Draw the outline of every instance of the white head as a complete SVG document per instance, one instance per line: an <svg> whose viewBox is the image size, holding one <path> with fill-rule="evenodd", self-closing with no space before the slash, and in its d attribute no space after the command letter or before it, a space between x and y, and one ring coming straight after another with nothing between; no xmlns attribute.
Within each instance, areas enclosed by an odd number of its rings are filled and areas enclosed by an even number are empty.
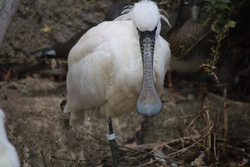
<svg viewBox="0 0 250 167"><path fill-rule="evenodd" d="M154 2L145 0L135 4L133 9L132 16L133 22L135 26L136 27L141 31L153 31L157 26L157 30L160 31L161 26L160 21L161 18L158 7L157 6Z"/></svg>
<svg viewBox="0 0 250 167"><path fill-rule="evenodd" d="M148 0L143 0L139 2L134 4L134 6L130 6L128 5L122 13L122 15L116 19L114 20L132 20L135 27L137 29L143 32L144 31L153 31L156 27L156 36L160 34L161 28L161 19L163 19L170 27L170 24L167 18L166 19L167 13L163 10L158 8L158 7L155 2Z"/></svg>

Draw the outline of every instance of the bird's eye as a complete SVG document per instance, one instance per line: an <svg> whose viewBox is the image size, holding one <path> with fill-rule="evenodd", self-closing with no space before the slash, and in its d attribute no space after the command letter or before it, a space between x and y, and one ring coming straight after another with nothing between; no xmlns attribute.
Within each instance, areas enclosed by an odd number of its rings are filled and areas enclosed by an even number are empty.
<svg viewBox="0 0 250 167"><path fill-rule="evenodd" d="M186 5L190 3L190 0L184 0L184 4Z"/></svg>

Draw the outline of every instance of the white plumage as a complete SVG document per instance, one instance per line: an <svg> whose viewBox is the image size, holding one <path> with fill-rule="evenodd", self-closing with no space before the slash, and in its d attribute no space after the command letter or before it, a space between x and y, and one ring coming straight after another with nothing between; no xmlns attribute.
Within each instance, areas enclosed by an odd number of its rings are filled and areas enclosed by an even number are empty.
<svg viewBox="0 0 250 167"><path fill-rule="evenodd" d="M5 115L1 108L0 109L0 167L19 167L20 165L20 164L19 160L18 155L15 148L14 147L9 141L7 137L4 125L5 123Z"/></svg>
<svg viewBox="0 0 250 167"><path fill-rule="evenodd" d="M163 17L160 13L158 8L154 2L145 0L138 3L126 14L120 17L116 21L104 22L94 27L84 34L78 42L72 49L69 54L68 61L67 88L67 104L63 112L71 112L70 125L84 122L87 117L97 116L95 117L116 117L120 115L135 111L138 98L142 90L143 78L147 78L143 71L144 65L146 69L148 65L143 64L143 56L141 52L141 46L139 41L140 37L140 32L153 31L156 27L155 36L155 43L153 55L153 82L158 95L160 95L163 89L164 77L169 65L170 57L170 51L168 43L160 36L161 25L160 20Z"/></svg>

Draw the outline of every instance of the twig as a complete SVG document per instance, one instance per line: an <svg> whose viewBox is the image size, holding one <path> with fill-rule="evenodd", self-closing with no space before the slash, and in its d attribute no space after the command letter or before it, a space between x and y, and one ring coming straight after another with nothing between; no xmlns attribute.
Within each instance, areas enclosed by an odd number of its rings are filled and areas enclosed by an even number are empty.
<svg viewBox="0 0 250 167"><path fill-rule="evenodd" d="M204 134L207 134L207 136L202 135L204 136L204 138L203 142L205 147L207 148L208 152L207 156L209 156L206 158L210 159L209 154L210 156L210 150L212 146L211 141L211 128L210 126L210 130L206 128L209 128L209 125L213 125L212 124L210 117L209 112L207 105L207 90L205 89L204 88L202 96L201 107L200 109L204 123Z"/></svg>
<svg viewBox="0 0 250 167"><path fill-rule="evenodd" d="M241 152L241 154L247 154L246 148L242 148L231 145L227 145L225 146L228 150L229 149ZM217 146L220 148L224 149L224 143L222 144L223 143L219 143Z"/></svg>
<svg viewBox="0 0 250 167"><path fill-rule="evenodd" d="M206 120L205 121L206 123L207 135L205 139L206 143L205 147L206 146L209 153L208 156L208 160L209 158L210 151L212 147L212 142L211 138L213 137L211 137L212 131L211 133L214 123L213 125L213 121L212 123L210 118L209 111L209 110L206 109L205 111L205 115L204 116ZM209 128L211 129L208 129Z"/></svg>
<svg viewBox="0 0 250 167"><path fill-rule="evenodd" d="M171 153L166 156L168 156L179 153L179 152L183 152L182 153L186 151L190 148L198 144L199 146L200 144L199 143L203 140L204 140L205 137L209 135L213 127L213 123L211 121L211 124L207 125L209 126L204 128L204 129L209 128L206 133L207 134L203 134L205 135L201 137L200 138L198 141L194 140L193 139L194 143L193 144L185 148L179 150L175 152ZM192 139L191 136L190 139ZM204 148L208 149L205 147L204 147Z"/></svg>
<svg viewBox="0 0 250 167"><path fill-rule="evenodd" d="M43 149L41 149L39 150L43 160L44 164L45 167L47 167L46 159L45 158L47 154L46 152L45 155Z"/></svg>
<svg viewBox="0 0 250 167"><path fill-rule="evenodd" d="M215 72L213 71L217 68L213 65L209 64L203 64L199 66L201 67L199 68L201 68L211 76L218 85L219 83L219 79Z"/></svg>
<svg viewBox="0 0 250 167"><path fill-rule="evenodd" d="M227 107L228 109L227 94L227 86L226 88L225 86L223 95L224 97L223 109L224 121L224 135L223 146L222 153L225 157L226 155L226 147L228 135L228 114Z"/></svg>
<svg viewBox="0 0 250 167"><path fill-rule="evenodd" d="M217 153L217 148L216 145L217 147L217 142L216 137L217 137L215 133L214 132L213 141L213 150L216 161L219 161L219 157Z"/></svg>
<svg viewBox="0 0 250 167"><path fill-rule="evenodd" d="M185 165L179 162L178 161L178 160L168 156L164 156L166 157L156 155L150 152L145 151L141 150L138 150L136 149L123 146L119 146L122 148L125 148L129 150L135 151L139 153L143 153L145 155L149 155L153 157L165 160L169 162L173 162L178 164L181 165Z"/></svg>
<svg viewBox="0 0 250 167"><path fill-rule="evenodd" d="M52 167L54 167L53 160L54 159L50 158L50 163Z"/></svg>
<svg viewBox="0 0 250 167"><path fill-rule="evenodd" d="M137 167L142 167L153 163L154 162L158 160L153 160L148 162L147 162Z"/></svg>

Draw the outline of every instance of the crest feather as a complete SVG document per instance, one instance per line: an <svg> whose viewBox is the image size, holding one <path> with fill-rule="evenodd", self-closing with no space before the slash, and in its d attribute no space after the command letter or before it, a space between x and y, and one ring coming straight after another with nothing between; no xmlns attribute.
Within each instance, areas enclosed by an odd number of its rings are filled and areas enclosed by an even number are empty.
<svg viewBox="0 0 250 167"><path fill-rule="evenodd" d="M128 20L132 20L132 14L134 6L132 5L128 5L124 7L122 12L120 13L122 14L113 21L121 21ZM159 12L162 20L164 21L171 27L170 23L167 17L168 17L168 15L166 11L162 9L159 9Z"/></svg>

